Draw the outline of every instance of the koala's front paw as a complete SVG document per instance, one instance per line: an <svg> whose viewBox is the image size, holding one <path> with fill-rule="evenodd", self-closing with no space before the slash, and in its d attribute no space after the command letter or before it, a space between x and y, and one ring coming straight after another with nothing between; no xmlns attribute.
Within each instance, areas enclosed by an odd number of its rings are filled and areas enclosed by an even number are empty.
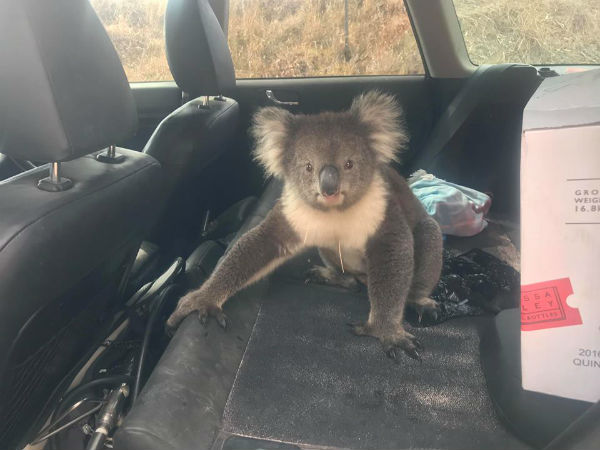
<svg viewBox="0 0 600 450"><path fill-rule="evenodd" d="M214 300L207 300L202 294L197 291L193 291L180 299L175 310L171 315L167 321L167 328L172 331L178 327L178 326L185 317L194 311L197 311L200 320L202 324L206 324L209 316L214 317L222 328L227 328L227 318L222 309Z"/></svg>
<svg viewBox="0 0 600 450"><path fill-rule="evenodd" d="M422 344L418 341L416 337L406 331L402 328L392 331L382 331L373 326L368 323L353 326L353 333L360 336L369 336L376 337L382 344L386 355L398 363L400 355L397 350L403 350L409 357L421 361L420 353L423 349Z"/></svg>

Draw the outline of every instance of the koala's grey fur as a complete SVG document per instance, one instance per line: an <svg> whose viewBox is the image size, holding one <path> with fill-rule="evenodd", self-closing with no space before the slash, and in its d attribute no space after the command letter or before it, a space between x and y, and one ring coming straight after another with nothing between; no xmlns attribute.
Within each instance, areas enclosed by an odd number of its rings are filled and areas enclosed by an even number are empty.
<svg viewBox="0 0 600 450"><path fill-rule="evenodd" d="M293 115L280 108L264 108L256 114L252 131L256 141L255 157L268 174L283 179L283 195L262 223L242 236L222 259L209 279L200 287L182 298L167 324L173 328L191 311L198 311L202 320L213 315L223 327L227 320L221 308L225 301L242 288L265 276L292 256L309 247L318 247L326 266L314 268L311 272L313 279L355 287L356 279L367 285L371 308L367 322L354 327L355 333L379 338L389 356L396 359L398 347L413 357L418 357L419 343L403 326L405 304L415 307L419 314L437 312L437 305L429 296L440 276L442 261L442 238L439 226L426 212L405 181L390 165L407 141L400 108L393 97L377 92L369 92L356 98L348 111L322 113L315 115ZM327 165L339 170L339 188L335 195L323 195L319 179L320 169Z"/></svg>

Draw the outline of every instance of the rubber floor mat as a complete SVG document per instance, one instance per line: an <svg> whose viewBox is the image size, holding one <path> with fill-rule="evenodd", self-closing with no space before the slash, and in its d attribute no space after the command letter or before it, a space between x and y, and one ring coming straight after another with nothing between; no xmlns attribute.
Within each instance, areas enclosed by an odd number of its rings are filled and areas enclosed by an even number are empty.
<svg viewBox="0 0 600 450"><path fill-rule="evenodd" d="M261 439L294 443L299 445L367 449L433 448L442 449L514 449L529 448L504 430L496 417L487 394L479 357L479 341L477 327L486 323L486 318L460 318L427 328L411 329L425 346L421 363L404 356L399 364L387 358L376 339L351 335L347 323L366 320L368 312L367 296L327 287L288 283L274 283L263 303L224 412L223 432Z"/></svg>

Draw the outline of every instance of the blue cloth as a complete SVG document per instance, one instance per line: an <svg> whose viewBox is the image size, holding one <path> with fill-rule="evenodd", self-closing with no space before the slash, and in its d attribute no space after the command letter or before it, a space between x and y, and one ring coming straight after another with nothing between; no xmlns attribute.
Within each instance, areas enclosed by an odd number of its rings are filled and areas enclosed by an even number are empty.
<svg viewBox="0 0 600 450"><path fill-rule="evenodd" d="M484 217L491 204L491 199L487 194L437 178L423 170L419 170L409 177L409 186L417 198L421 201L429 215L435 218L439 224L444 234L460 236L472 236L478 234L488 225Z"/></svg>

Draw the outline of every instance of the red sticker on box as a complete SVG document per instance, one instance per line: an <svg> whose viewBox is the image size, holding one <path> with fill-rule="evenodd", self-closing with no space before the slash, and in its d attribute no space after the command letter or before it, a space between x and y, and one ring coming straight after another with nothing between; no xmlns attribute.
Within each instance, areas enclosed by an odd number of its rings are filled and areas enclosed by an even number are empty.
<svg viewBox="0 0 600 450"><path fill-rule="evenodd" d="M560 279L521 286L521 331L528 331L568 326L577 325L582 324L581 316L578 309L570 307L567 303L567 297L574 293L569 278Z"/></svg>

